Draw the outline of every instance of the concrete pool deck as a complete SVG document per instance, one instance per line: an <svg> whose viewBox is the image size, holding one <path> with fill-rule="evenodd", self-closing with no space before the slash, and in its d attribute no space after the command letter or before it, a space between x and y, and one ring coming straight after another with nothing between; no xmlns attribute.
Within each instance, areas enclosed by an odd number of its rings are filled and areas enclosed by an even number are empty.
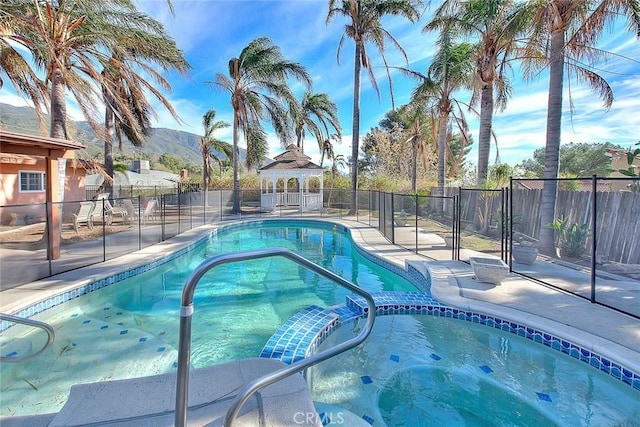
<svg viewBox="0 0 640 427"><path fill-rule="evenodd" d="M544 285L512 273L499 285L478 282L473 277L471 266L461 261L425 261L425 258L391 244L375 229L359 224L344 222L347 226L351 223L353 239L367 251L403 268L407 260L423 262L430 267L433 280L431 290L433 298L460 309L497 315L501 318L528 325L564 338L625 365L636 372L640 372L640 320L633 317ZM558 265L552 265L553 272L545 272L570 281L574 273L572 269Z"/></svg>
<svg viewBox="0 0 640 427"><path fill-rule="evenodd" d="M571 341L622 364L636 372L640 372L640 320L537 283L512 273L499 285L480 283L473 279L473 272L468 264L458 261L444 261L430 260L390 243L375 229L348 219L326 218L330 222L337 223L349 228L355 242L364 250L404 269L408 260L430 269L432 277L431 289L433 297L442 302L461 309L489 314L540 329ZM104 263L62 274L54 277L0 292L0 312L10 313L35 302L113 274L125 265L129 267L150 262L169 252L188 244L221 225L233 224L227 223L205 226L186 232L168 241ZM48 425L52 418L48 417L48 422L44 419L31 425ZM563 274L561 269L555 274Z"/></svg>

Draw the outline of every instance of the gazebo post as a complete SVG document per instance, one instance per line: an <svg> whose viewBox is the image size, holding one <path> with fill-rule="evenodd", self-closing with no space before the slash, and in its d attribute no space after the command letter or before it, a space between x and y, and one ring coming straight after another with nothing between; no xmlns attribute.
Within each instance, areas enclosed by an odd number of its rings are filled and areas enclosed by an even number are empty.
<svg viewBox="0 0 640 427"><path fill-rule="evenodd" d="M305 184L304 180L304 176L301 174L298 175L299 189L299 212L301 213L303 212L304 194L305 194L304 189Z"/></svg>

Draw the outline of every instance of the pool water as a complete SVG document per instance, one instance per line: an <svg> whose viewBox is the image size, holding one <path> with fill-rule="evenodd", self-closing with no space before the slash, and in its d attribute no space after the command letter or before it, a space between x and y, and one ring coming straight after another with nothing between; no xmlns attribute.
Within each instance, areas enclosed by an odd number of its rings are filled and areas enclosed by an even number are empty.
<svg viewBox="0 0 640 427"><path fill-rule="evenodd" d="M314 400L336 405L361 416L376 426L556 426L634 426L640 419L640 392L566 355L513 334L469 322L444 317L403 315L377 317L373 332L361 346L312 368L308 374ZM356 324L351 327L337 329L321 346L321 350L351 336L360 327Z"/></svg>
<svg viewBox="0 0 640 427"><path fill-rule="evenodd" d="M269 247L285 247L371 291L387 290L416 291L411 284L363 257L355 251L349 236L331 226L305 226L287 225L280 222L274 225L267 223L224 230L191 252L155 269L85 295L33 317L51 324L56 330L56 342L46 353L29 362L3 365L0 374L2 397L2 415L38 414L58 411L64 403L73 384L143 376L169 372L176 369L181 294L187 277L206 258L220 253ZM220 266L205 275L195 292L192 339L192 366L201 367L247 357L257 357L272 334L294 314L310 305L329 306L344 302L347 291L283 258L277 257ZM16 325L2 335L21 336L27 329ZM3 355L10 353L12 348L2 346ZM33 347L37 348L39 337L35 337Z"/></svg>

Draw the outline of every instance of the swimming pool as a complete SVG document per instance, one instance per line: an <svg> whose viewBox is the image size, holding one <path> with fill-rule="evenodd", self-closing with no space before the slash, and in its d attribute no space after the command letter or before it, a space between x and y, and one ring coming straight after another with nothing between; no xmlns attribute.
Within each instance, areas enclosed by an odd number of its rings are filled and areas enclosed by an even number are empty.
<svg viewBox="0 0 640 427"><path fill-rule="evenodd" d="M41 360L2 368L2 415L45 413L58 410L65 401L71 384L175 371L180 295L187 275L205 258L224 250L253 249L270 246L286 247L363 286L372 292L414 291L413 286L384 267L398 272L399 268L361 255L343 226L325 225L316 221L291 221L275 220L221 227L214 237L198 244L189 254L135 276L127 271L118 275L118 282L62 304L35 317L55 324L57 335L56 346ZM241 267L230 265L217 269L204 279L196 291L192 354L192 365L197 367L243 357L254 357L266 349L281 324L311 305L331 308L344 315L345 291L321 280L292 264L263 260ZM411 399L425 406L429 400L420 400L430 392L422 379L431 376L433 382L450 377L443 366L428 367L426 363L407 366L401 363L418 356L435 360L421 345L433 345L423 339L416 339L417 346L411 347L405 342L392 342L353 361L362 362L363 368L349 367L344 377L357 380L346 382L328 369L325 379L312 378L313 389L323 392L332 388L336 395L318 394L318 400L335 402L358 411L345 396L359 399L361 386L384 384L387 388L380 401L369 402L360 415L385 423L380 407L393 415L398 403ZM372 336L364 346L397 334L393 324L387 326L386 319L395 319L394 325L410 320L421 322L433 316L379 316ZM486 361L481 365L468 365L488 376L475 381L484 386L497 369ZM471 327L487 332L486 327L458 321L460 332L450 337L473 335ZM380 375L369 369L378 353L383 371L395 372L395 377ZM593 375L599 372L580 361L576 376ZM632 397L638 394L636 390L604 375ZM540 391L539 404L547 397L555 402L553 392ZM400 387L412 391L410 395L397 396L392 392ZM601 396L605 402L617 402L617 394ZM352 329L352 324L348 323L337 332L343 334ZM462 347L474 345L475 341L456 343ZM557 370L556 381L564 381L563 373ZM513 398L513 394L496 392L497 396ZM531 404L525 401L521 410L530 409ZM444 349L434 353L443 360ZM36 380L38 369L46 374ZM528 341L527 347L543 347ZM558 358L572 359L556 351ZM416 336L432 333L427 328ZM331 339L340 339L340 335L332 334ZM393 371L388 366L405 368ZM447 344L449 336L439 339ZM205 316L208 309L215 316ZM417 310L408 306L407 313ZM547 418L534 412L532 416ZM513 374L518 381L521 373ZM484 411L494 410L484 405Z"/></svg>
<svg viewBox="0 0 640 427"><path fill-rule="evenodd" d="M378 316L373 331L362 346L317 365L310 370L307 377L315 400L348 410L375 425L402 426L438 425L455 426L635 426L640 418L640 392L575 359L543 345L535 345L523 337L458 319L427 315ZM337 329L319 348L323 349L352 336L354 327Z"/></svg>
<svg viewBox="0 0 640 427"><path fill-rule="evenodd" d="M51 324L56 330L56 340L52 348L40 357L28 362L2 366L2 415L36 414L57 411L64 404L72 384L142 376L170 372L176 369L180 298L187 277L205 258L219 253L268 247L285 247L369 290L416 290L409 282L359 254L344 228L321 222L262 221L257 223L226 227L188 253L155 268L61 304L33 317ZM237 359L258 356L266 342L283 323L300 310L311 305L330 306L344 302L347 291L283 258L259 260L220 266L203 277L195 295L192 340L192 366L201 367ZM21 334L27 329L15 325L5 334ZM14 352L11 348L2 348L4 355Z"/></svg>

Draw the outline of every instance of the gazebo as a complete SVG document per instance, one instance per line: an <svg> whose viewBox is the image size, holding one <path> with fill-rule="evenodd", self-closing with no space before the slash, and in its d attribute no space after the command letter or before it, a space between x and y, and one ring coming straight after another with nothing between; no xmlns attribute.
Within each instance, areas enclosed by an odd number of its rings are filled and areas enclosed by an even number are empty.
<svg viewBox="0 0 640 427"><path fill-rule="evenodd" d="M323 171L321 167L310 161L310 157L301 152L296 145L292 144L287 147L285 152L275 157L273 162L264 166L258 170L260 177L261 209L265 211L271 211L278 207L298 207L299 211L321 210L323 205ZM319 186L311 188L312 179L318 179Z"/></svg>

